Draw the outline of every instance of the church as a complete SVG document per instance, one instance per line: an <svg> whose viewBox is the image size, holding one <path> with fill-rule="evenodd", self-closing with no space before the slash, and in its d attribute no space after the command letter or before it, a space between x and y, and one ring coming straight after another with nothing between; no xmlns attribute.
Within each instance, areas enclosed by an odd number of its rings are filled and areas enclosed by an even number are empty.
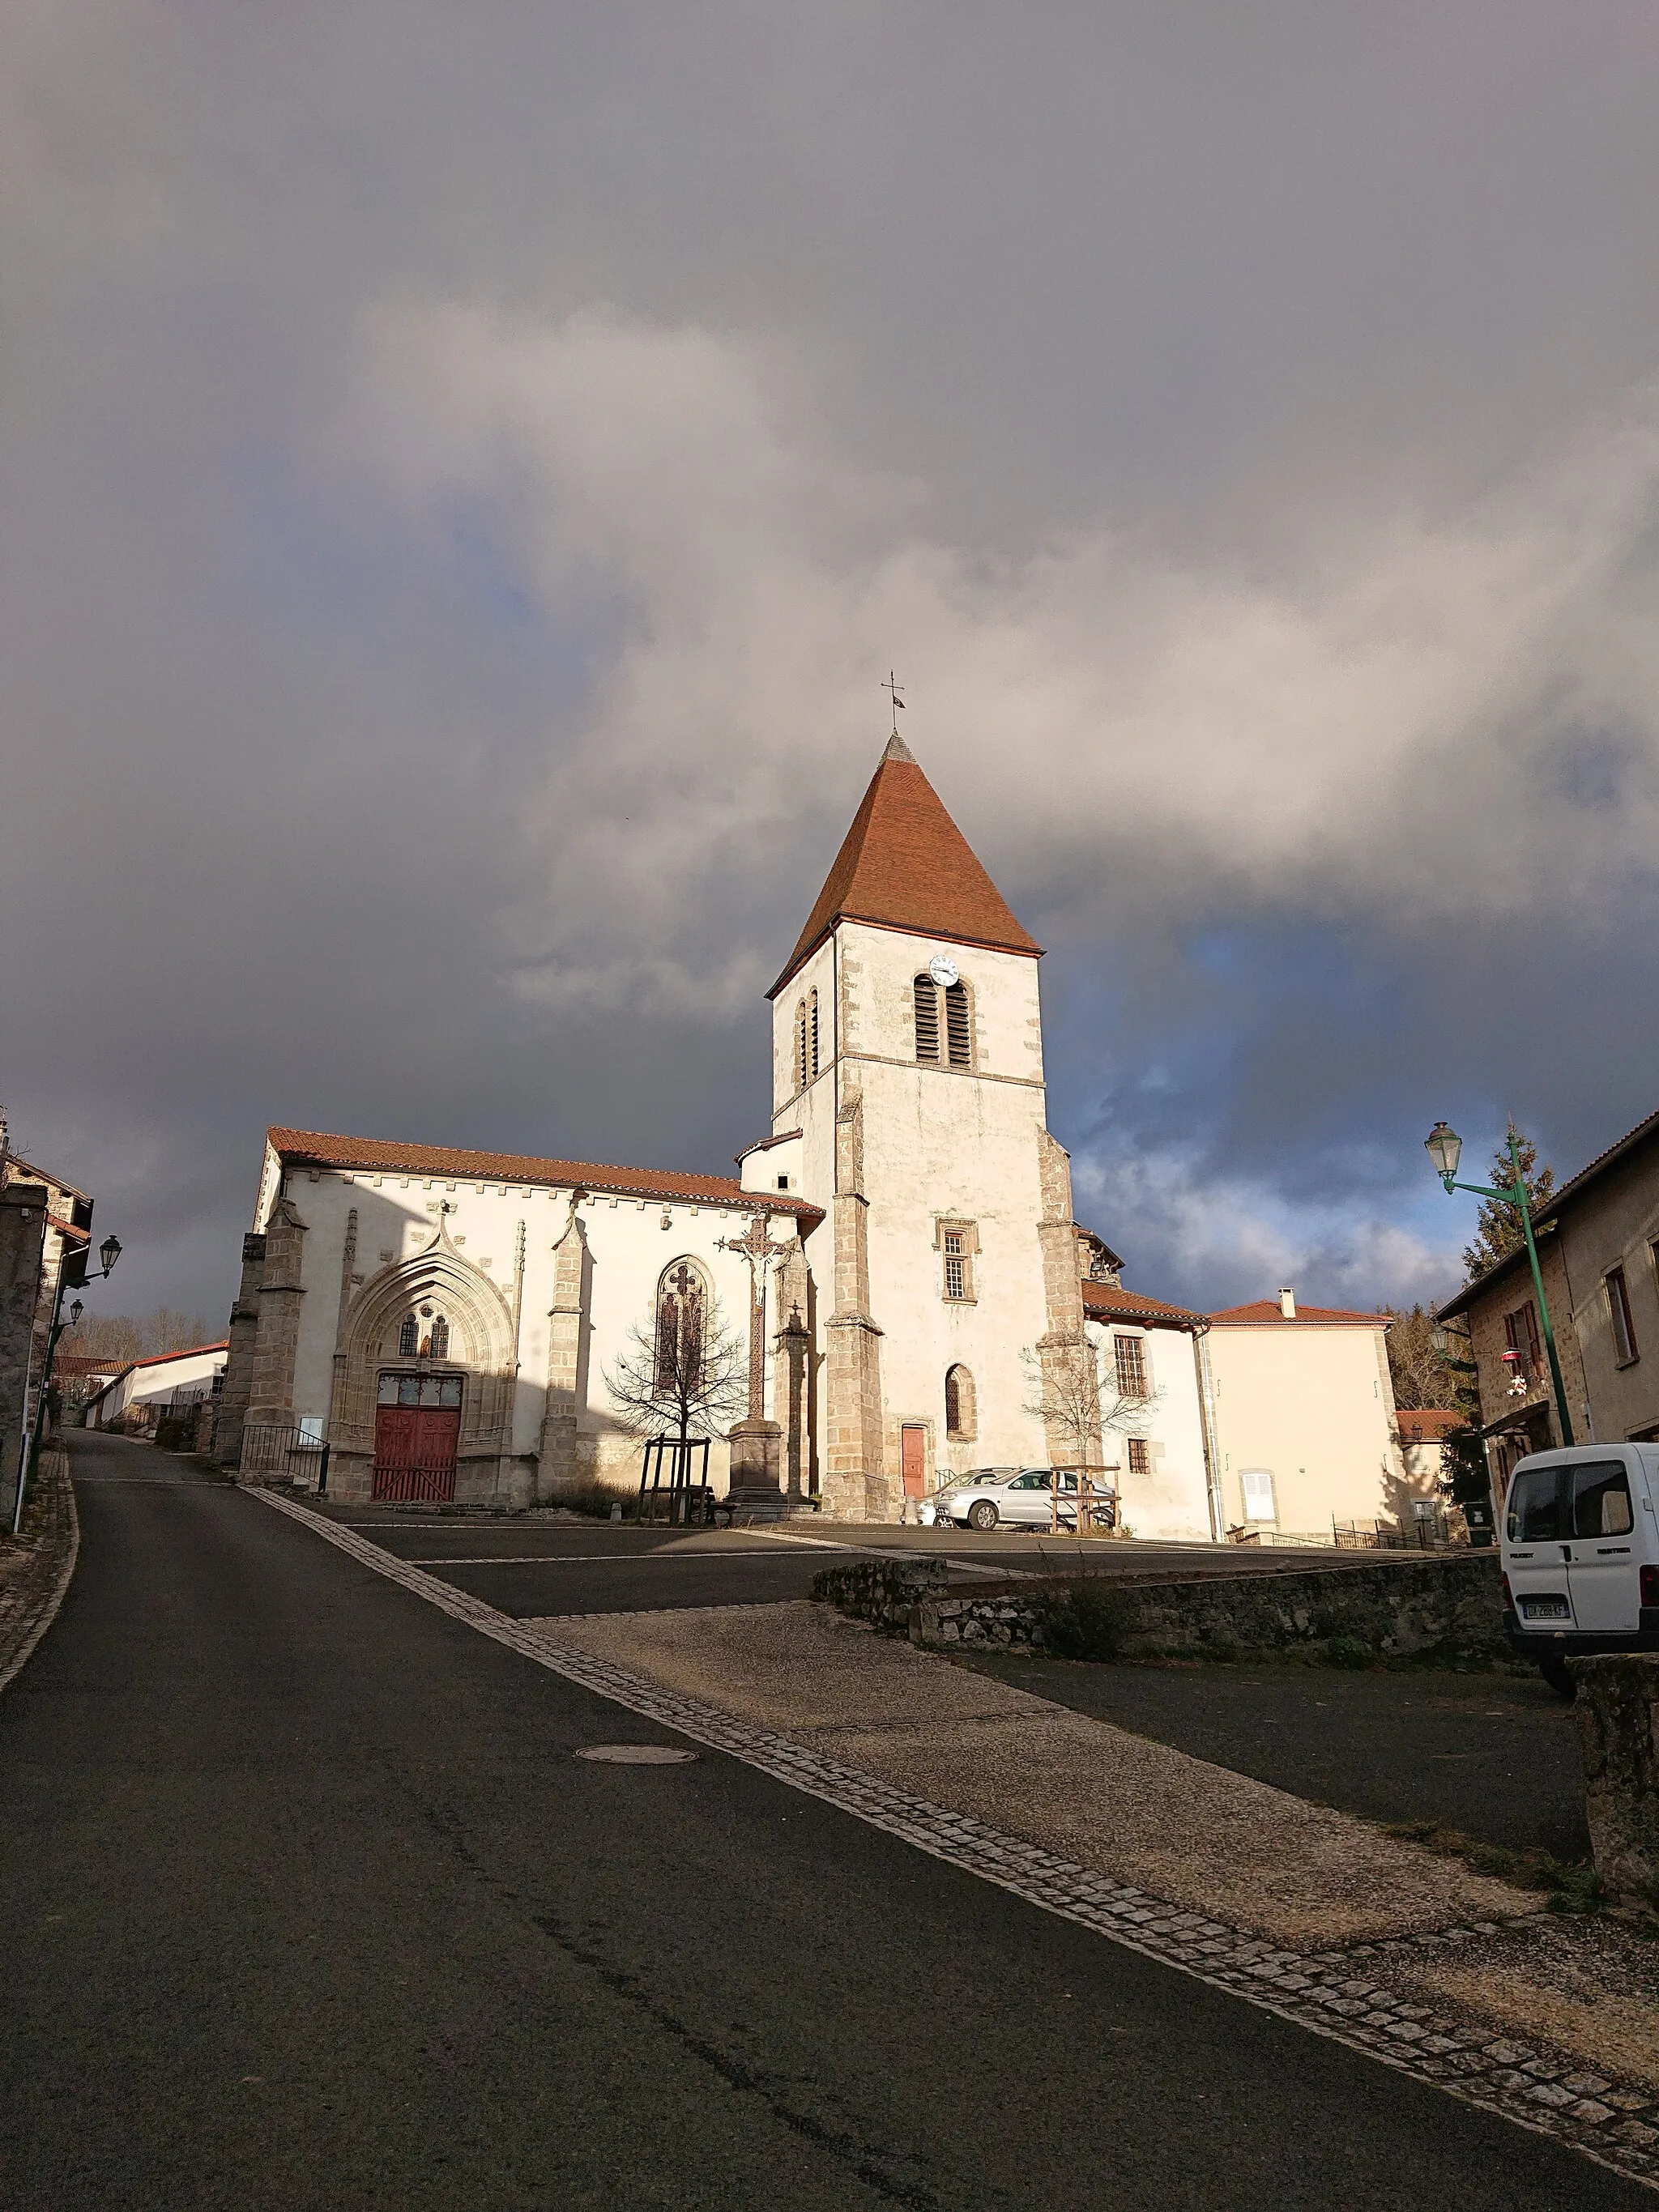
<svg viewBox="0 0 1659 2212"><path fill-rule="evenodd" d="M1037 945L1012 913L902 740L894 736L773 989L771 1122L726 1177L270 1129L230 1334L215 1454L226 1467L244 1465L244 1437L296 1431L329 1447L329 1492L342 1500L428 1499L524 1508L600 1486L635 1489L647 1430L617 1378L720 1344L732 1358L734 1400L708 1449L709 1480L752 1512L815 1510L842 1520L888 1522L953 1474L985 1465L1111 1467L1112 1422L1099 1403L1113 1328L1140 1338L1149 1324L1195 1335L1200 1319L1117 1290L1112 1255L1074 1224L1068 1156L1047 1128ZM1204 1455L1196 1442L1164 1522L1194 1535L1210 1533Z"/></svg>

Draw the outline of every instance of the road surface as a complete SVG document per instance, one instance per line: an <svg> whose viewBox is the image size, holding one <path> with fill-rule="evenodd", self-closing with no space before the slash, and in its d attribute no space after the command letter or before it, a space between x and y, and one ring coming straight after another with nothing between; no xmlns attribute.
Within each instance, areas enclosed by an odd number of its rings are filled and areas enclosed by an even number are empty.
<svg viewBox="0 0 1659 2212"><path fill-rule="evenodd" d="M919 2212L1173 2207L1538 2212L1650 2205L1648 2193L1577 2156L1026 1905L717 1753L672 1767L589 1765L580 1747L675 1738L480 1636L257 1501L136 1443L75 1438L82 1559L61 1616L1 1702L0 2197L12 2212L374 2208L917 2208Z"/></svg>

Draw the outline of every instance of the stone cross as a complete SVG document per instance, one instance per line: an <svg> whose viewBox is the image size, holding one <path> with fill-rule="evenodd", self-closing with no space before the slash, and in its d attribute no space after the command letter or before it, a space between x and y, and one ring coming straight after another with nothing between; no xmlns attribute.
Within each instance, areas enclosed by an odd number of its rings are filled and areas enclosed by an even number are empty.
<svg viewBox="0 0 1659 2212"><path fill-rule="evenodd" d="M769 1242L769 1216L763 1211L751 1215L746 1234L741 1238L719 1240L719 1248L740 1253L748 1261L751 1281L751 1293L749 1352L749 1420L758 1422L764 1418L764 1353L766 1279L769 1266L787 1257L794 1249L793 1240L780 1245Z"/></svg>

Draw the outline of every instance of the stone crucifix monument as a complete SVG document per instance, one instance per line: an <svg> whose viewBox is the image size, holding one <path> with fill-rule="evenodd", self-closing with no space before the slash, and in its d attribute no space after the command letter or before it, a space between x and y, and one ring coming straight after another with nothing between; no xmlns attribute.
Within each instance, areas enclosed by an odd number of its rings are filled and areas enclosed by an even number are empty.
<svg viewBox="0 0 1659 2212"><path fill-rule="evenodd" d="M763 1212L755 1212L743 1237L720 1240L720 1248L743 1255L749 1266L751 1289L750 1317L747 1415L728 1432L731 1453L730 1495L734 1505L761 1504L781 1499L782 1431L781 1425L764 1417L767 1281L769 1269L791 1255L794 1243L774 1243L770 1240L769 1216Z"/></svg>

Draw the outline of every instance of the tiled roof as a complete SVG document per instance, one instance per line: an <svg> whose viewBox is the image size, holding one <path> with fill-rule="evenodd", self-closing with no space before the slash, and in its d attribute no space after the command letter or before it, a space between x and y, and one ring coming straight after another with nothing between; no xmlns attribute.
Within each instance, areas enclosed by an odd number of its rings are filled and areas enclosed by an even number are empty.
<svg viewBox="0 0 1659 2212"><path fill-rule="evenodd" d="M858 920L923 935L1039 957L1042 949L1017 921L902 739L891 738L785 969L768 996L775 995L839 918Z"/></svg>
<svg viewBox="0 0 1659 2212"><path fill-rule="evenodd" d="M1212 1328L1246 1328L1271 1325L1292 1328L1303 1326L1364 1326L1381 1330L1388 1328L1389 1317L1384 1314L1314 1307L1298 1303L1294 1318L1285 1317L1277 1299L1263 1299L1210 1315L1209 1319Z"/></svg>
<svg viewBox="0 0 1659 2212"><path fill-rule="evenodd" d="M1407 1443L1439 1440L1452 1430L1467 1425L1466 1417L1455 1409L1406 1409L1398 1413L1398 1426L1401 1441Z"/></svg>
<svg viewBox="0 0 1659 2212"><path fill-rule="evenodd" d="M214 1343L178 1349L146 1357L130 1363L133 1368L140 1368L228 1350L228 1339Z"/></svg>
<svg viewBox="0 0 1659 2212"><path fill-rule="evenodd" d="M1141 1321L1194 1329L1203 1328L1205 1317L1195 1312L1115 1286L1085 1279L1080 1285L1086 1315L1102 1320Z"/></svg>
<svg viewBox="0 0 1659 2212"><path fill-rule="evenodd" d="M94 1375L118 1376L135 1362L125 1357L69 1353L60 1352L54 1356L53 1370L55 1375L77 1376Z"/></svg>
<svg viewBox="0 0 1659 2212"><path fill-rule="evenodd" d="M268 1142L285 1163L341 1170L400 1174L456 1181L490 1181L583 1188L629 1195L710 1203L791 1213L817 1223L823 1211L801 1199L747 1190L734 1178L391 1142L274 1127L268 1130Z"/></svg>

